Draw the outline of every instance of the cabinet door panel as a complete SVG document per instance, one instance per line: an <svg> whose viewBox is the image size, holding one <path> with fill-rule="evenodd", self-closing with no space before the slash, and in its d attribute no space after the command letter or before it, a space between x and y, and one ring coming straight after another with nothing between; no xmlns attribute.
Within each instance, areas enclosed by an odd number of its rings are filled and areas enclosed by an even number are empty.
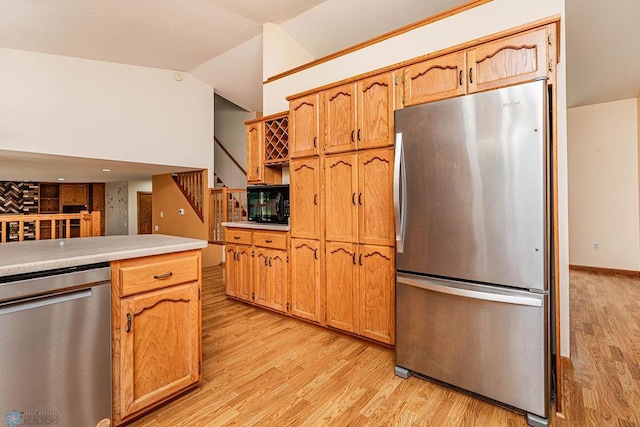
<svg viewBox="0 0 640 427"><path fill-rule="evenodd" d="M228 245L226 249L225 262L225 272L226 294L230 296L237 296L236 286L238 282L237 275L237 263L236 258L237 250L237 246L233 245Z"/></svg>
<svg viewBox="0 0 640 427"><path fill-rule="evenodd" d="M389 344L394 344L395 338L395 291L394 248L360 245L360 252L358 256L359 270L359 309L360 334L366 337Z"/></svg>
<svg viewBox="0 0 640 427"><path fill-rule="evenodd" d="M359 192L358 196L359 212L359 242L362 243L394 246L393 199L393 148L358 153L358 173L359 177L358 184Z"/></svg>
<svg viewBox="0 0 640 427"><path fill-rule="evenodd" d="M355 149L356 127L356 104L354 86L353 84L347 84L324 92L324 109L326 129L326 138L324 146L324 150L326 154L348 151Z"/></svg>
<svg viewBox="0 0 640 427"><path fill-rule="evenodd" d="M356 251L357 245L348 243L326 242L326 274L325 278L327 325L356 334L358 328L358 280L357 257Z"/></svg>
<svg viewBox="0 0 640 427"><path fill-rule="evenodd" d="M468 81L468 92L474 92L481 91L523 82L547 75L547 45L546 28L509 37L492 42L483 44L467 51Z"/></svg>
<svg viewBox="0 0 640 427"><path fill-rule="evenodd" d="M255 124L248 125L246 130L247 138L247 182L262 182L262 155L261 157L262 149L262 131L261 133L262 123L253 123Z"/></svg>
<svg viewBox="0 0 640 427"><path fill-rule="evenodd" d="M300 239L292 239L291 248L291 314L298 317L316 322L320 322L320 257L319 242L314 240Z"/></svg>
<svg viewBox="0 0 640 427"><path fill-rule="evenodd" d="M268 283L269 269L268 267L269 249L257 248L254 251L254 296L253 301L257 304L265 306L270 306L269 297L269 292L270 292Z"/></svg>
<svg viewBox="0 0 640 427"><path fill-rule="evenodd" d="M356 134L357 145L358 149L362 149L380 147L393 145L394 140L393 136L394 126L394 73L388 73L381 75L372 77L361 81L357 83L358 97L358 128Z"/></svg>
<svg viewBox="0 0 640 427"><path fill-rule="evenodd" d="M137 295L121 301L121 325L131 325L128 331L124 326L121 330L121 348L120 361L122 365L120 382L121 386L121 419L177 392L198 381L199 345L199 315L198 282L191 283Z"/></svg>
<svg viewBox="0 0 640 427"><path fill-rule="evenodd" d="M357 242L357 224L358 218L357 199L358 195L357 188L357 156L353 154L345 154L341 155L326 156L324 169L325 177L325 235L327 240L347 242Z"/></svg>
<svg viewBox="0 0 640 427"><path fill-rule="evenodd" d="M289 266L287 260L287 251L281 250L270 250L269 268L270 272L271 296L270 307L283 313L287 311L287 300L288 276Z"/></svg>
<svg viewBox="0 0 640 427"><path fill-rule="evenodd" d="M289 150L290 158L318 155L320 143L319 138L319 133L318 94L313 94L290 102L290 113Z"/></svg>
<svg viewBox="0 0 640 427"><path fill-rule="evenodd" d="M320 239L320 163L319 158L309 158L311 159L292 160L290 163L290 215L291 237L306 238Z"/></svg>
<svg viewBox="0 0 640 427"><path fill-rule="evenodd" d="M242 245L239 245L237 251L237 265L236 276L238 281L236 287L236 297L249 301L252 301L252 287L253 278L252 269L253 265L251 253L251 247Z"/></svg>
<svg viewBox="0 0 640 427"><path fill-rule="evenodd" d="M409 106L441 99L448 98L465 94L467 78L465 64L465 52L455 52L450 54L415 64L404 69L404 100L405 106Z"/></svg>

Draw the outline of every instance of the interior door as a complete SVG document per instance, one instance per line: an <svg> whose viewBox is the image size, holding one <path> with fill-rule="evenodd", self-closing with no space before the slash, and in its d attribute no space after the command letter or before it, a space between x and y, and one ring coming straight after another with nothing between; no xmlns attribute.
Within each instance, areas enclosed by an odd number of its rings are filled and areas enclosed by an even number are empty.
<svg viewBox="0 0 640 427"><path fill-rule="evenodd" d="M152 234L152 192L140 192L140 190L137 194L138 227L138 234Z"/></svg>

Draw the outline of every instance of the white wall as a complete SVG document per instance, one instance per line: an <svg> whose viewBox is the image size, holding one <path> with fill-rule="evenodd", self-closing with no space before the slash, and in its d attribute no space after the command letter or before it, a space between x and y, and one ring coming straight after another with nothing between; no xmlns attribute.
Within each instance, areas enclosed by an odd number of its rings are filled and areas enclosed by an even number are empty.
<svg viewBox="0 0 640 427"><path fill-rule="evenodd" d="M570 264L636 271L640 270L640 225L638 173L638 98L624 100L568 109L569 196L569 210ZM599 243L599 250L594 250L593 243Z"/></svg>
<svg viewBox="0 0 640 427"><path fill-rule="evenodd" d="M138 234L138 215L137 192L152 192L152 180L150 177L148 180L140 181L128 181L128 234L133 235Z"/></svg>
<svg viewBox="0 0 640 427"><path fill-rule="evenodd" d="M218 139L233 156L240 165L246 169L246 127L243 122L256 118L256 114L249 112L220 96L215 95L215 135ZM215 152L215 172L229 188L242 188L247 186L246 175L231 161L226 153L216 145Z"/></svg>
<svg viewBox="0 0 640 427"><path fill-rule="evenodd" d="M561 32L560 61L557 65L557 102L558 166L559 180L558 184L560 257L559 262L560 272L561 354L569 357L569 297L568 274L568 223L567 170L566 105L566 71L565 56L564 0L494 0L485 4L370 46L264 85L263 98L263 113L267 115L288 109L287 96L301 92L443 49L488 35L556 15L561 17Z"/></svg>
<svg viewBox="0 0 640 427"><path fill-rule="evenodd" d="M128 234L129 227L128 214L128 203L129 199L128 188L128 183L125 181L109 182L105 184L105 235L124 235Z"/></svg>
<svg viewBox="0 0 640 427"><path fill-rule="evenodd" d="M0 149L9 150L201 168L213 169L213 88L187 73L182 73L182 81L175 81L173 71L0 48Z"/></svg>
<svg viewBox="0 0 640 427"><path fill-rule="evenodd" d="M269 77L273 76L314 60L315 58L294 39L279 26L273 23L264 23L263 28L263 81L266 81ZM280 111L286 110L286 107Z"/></svg>

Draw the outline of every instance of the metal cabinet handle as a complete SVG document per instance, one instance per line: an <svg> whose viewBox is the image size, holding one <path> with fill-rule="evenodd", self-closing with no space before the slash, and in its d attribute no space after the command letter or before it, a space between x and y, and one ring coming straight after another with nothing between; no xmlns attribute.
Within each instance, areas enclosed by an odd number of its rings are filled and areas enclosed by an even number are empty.
<svg viewBox="0 0 640 427"><path fill-rule="evenodd" d="M317 198L317 194L314 194L314 205L317 205L318 203Z"/></svg>
<svg viewBox="0 0 640 427"><path fill-rule="evenodd" d="M362 257L363 259L363 255L364 254L360 253L359 258L359 265L362 266L363 264Z"/></svg>
<svg viewBox="0 0 640 427"><path fill-rule="evenodd" d="M313 142L314 148L317 148L317 137L314 137Z"/></svg>
<svg viewBox="0 0 640 427"><path fill-rule="evenodd" d="M356 205L355 198L355 193L356 192L352 193L352 204L355 205Z"/></svg>
<svg viewBox="0 0 640 427"><path fill-rule="evenodd" d="M239 261L239 253L234 253L234 260Z"/></svg>
<svg viewBox="0 0 640 427"><path fill-rule="evenodd" d="M274 258L270 257L268 259L268 264L271 268L272 264L272 259Z"/></svg>
<svg viewBox="0 0 640 427"><path fill-rule="evenodd" d="M171 272L168 273L160 275L154 275L154 279L162 280L167 279L171 277L172 277L173 273Z"/></svg>
<svg viewBox="0 0 640 427"><path fill-rule="evenodd" d="M362 193L359 193L358 198L358 204L361 205L362 205Z"/></svg>
<svg viewBox="0 0 640 427"><path fill-rule="evenodd" d="M131 314L129 313L126 314L127 320L127 326L126 331L128 334L131 330L132 322Z"/></svg>
<svg viewBox="0 0 640 427"><path fill-rule="evenodd" d="M470 68L469 73L469 79L470 83L473 83L473 68Z"/></svg>
<svg viewBox="0 0 640 427"><path fill-rule="evenodd" d="M264 262L266 267L268 264L268 257L265 257Z"/></svg>
<svg viewBox="0 0 640 427"><path fill-rule="evenodd" d="M265 240L266 243L270 243L274 242L270 239Z"/></svg>
<svg viewBox="0 0 640 427"><path fill-rule="evenodd" d="M256 174L259 175L259 167L256 167Z"/></svg>
<svg viewBox="0 0 640 427"><path fill-rule="evenodd" d="M317 249L314 249L314 256L317 261L318 258Z"/></svg>
<svg viewBox="0 0 640 427"><path fill-rule="evenodd" d="M240 238L240 236L234 236L234 239L239 240Z"/></svg>
<svg viewBox="0 0 640 427"><path fill-rule="evenodd" d="M462 86L463 84L463 72L464 71L460 70L459 75L459 85Z"/></svg>
<svg viewBox="0 0 640 427"><path fill-rule="evenodd" d="M352 255L352 259L353 265L356 265L356 255L355 251Z"/></svg>
<svg viewBox="0 0 640 427"><path fill-rule="evenodd" d="M354 138L355 130L352 130L351 135L351 142L354 143L355 141L355 136Z"/></svg>
<svg viewBox="0 0 640 427"><path fill-rule="evenodd" d="M361 129L358 129L357 136L357 140L360 141L361 141Z"/></svg>

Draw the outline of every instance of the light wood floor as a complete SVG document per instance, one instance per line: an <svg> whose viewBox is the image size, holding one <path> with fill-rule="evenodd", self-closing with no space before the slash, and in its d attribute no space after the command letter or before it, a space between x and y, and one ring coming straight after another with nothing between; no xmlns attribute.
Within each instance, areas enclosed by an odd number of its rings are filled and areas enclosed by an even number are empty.
<svg viewBox="0 0 640 427"><path fill-rule="evenodd" d="M130 427L255 425L268 426L348 426L526 426L525 416L415 377L403 380L394 375L394 354L391 350L225 298L222 268L205 269L203 303L203 381L199 388L132 423ZM573 359L565 368L565 420L552 418L553 426L640 426L640 278L571 271L571 338Z"/></svg>

